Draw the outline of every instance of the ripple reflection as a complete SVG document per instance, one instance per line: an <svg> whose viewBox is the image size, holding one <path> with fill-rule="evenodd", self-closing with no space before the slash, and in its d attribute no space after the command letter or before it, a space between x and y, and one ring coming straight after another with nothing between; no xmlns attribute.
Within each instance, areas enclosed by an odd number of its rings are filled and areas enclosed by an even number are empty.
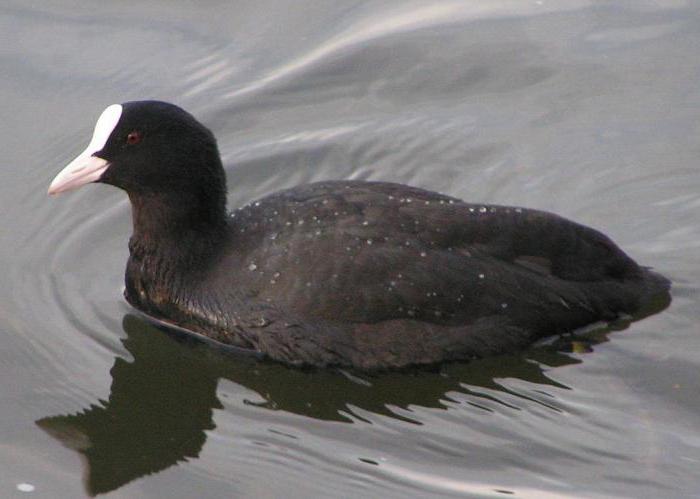
<svg viewBox="0 0 700 499"><path fill-rule="evenodd" d="M494 403L513 407L514 397L559 413L557 406L547 398L544 386L567 388L547 377L545 370L551 367L579 363L580 359L556 351L560 349L575 350L580 338L563 340L555 346L535 349L526 354L447 365L440 369L382 373L373 375L323 370L306 371L246 358L237 358L197 343L183 347L182 342L191 340L164 334L136 315L126 314L122 325L127 337L122 340L133 361L117 357L111 370L112 383L108 400L95 402L78 413L41 418L36 424L85 458L85 486L88 493L94 495L114 490L139 477L158 472L185 460L198 457L207 438L206 432L215 428L214 410L225 408L216 393L219 379L228 379L256 393L241 402L245 405L265 410L284 411L320 420L350 423L364 421L369 413L415 424L423 424L410 408L417 406L447 411L463 403L486 410ZM542 397L518 393L506 387L501 380L514 378L538 385ZM606 340L606 330L599 330L586 336L585 341L592 345Z"/></svg>

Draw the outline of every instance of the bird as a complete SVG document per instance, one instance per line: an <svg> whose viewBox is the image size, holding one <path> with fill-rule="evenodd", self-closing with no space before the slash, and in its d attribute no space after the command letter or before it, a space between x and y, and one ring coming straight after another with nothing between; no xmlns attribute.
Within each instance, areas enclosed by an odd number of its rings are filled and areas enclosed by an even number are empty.
<svg viewBox="0 0 700 499"><path fill-rule="evenodd" d="M57 194L92 182L112 185L125 191L131 203L133 228L125 274L125 300L147 317L209 341L293 366L350 368L370 371L474 359L521 350L543 338L636 313L669 295L670 281L646 267L640 266L603 233L547 211L494 204L475 204L420 188L392 182L342 180L320 181L275 192L228 213L226 176L214 134L191 114L174 104L151 100L109 105L100 115L87 148L56 175L47 192Z"/></svg>

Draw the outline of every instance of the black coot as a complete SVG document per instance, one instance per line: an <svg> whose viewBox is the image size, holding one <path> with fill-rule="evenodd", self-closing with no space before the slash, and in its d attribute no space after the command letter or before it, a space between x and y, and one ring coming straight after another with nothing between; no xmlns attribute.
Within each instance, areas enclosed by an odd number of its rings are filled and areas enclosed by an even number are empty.
<svg viewBox="0 0 700 499"><path fill-rule="evenodd" d="M126 271L126 300L152 317L228 345L250 349L280 361L298 365L342 365L368 369L413 365L485 356L519 349L542 337L634 312L668 296L669 281L638 265L603 234L550 213L513 207L473 204L422 189L391 183L347 181L320 182L277 192L227 215L225 177L214 135L189 114L175 105L154 101L142 101L109 106L99 118L90 146L55 178L48 192L54 194L91 182L108 183L126 190L133 209L133 234L129 242L130 256Z"/></svg>

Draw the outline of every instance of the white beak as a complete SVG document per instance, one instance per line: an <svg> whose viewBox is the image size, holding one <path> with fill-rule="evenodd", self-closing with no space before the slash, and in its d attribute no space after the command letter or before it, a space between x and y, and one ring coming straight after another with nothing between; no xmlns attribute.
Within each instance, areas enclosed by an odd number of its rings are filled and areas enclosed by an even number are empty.
<svg viewBox="0 0 700 499"><path fill-rule="evenodd" d="M48 190L48 194L52 195L73 189L88 183L97 181L109 166L110 162L93 155L103 149L111 134L119 122L123 109L121 105L115 104L105 109L96 123L92 139L86 149L65 167L53 180Z"/></svg>

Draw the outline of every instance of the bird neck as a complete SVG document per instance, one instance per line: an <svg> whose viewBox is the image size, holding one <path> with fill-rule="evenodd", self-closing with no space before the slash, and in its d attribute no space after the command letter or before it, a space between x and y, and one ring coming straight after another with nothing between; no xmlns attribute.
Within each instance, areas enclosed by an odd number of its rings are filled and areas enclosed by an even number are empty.
<svg viewBox="0 0 700 499"><path fill-rule="evenodd" d="M130 254L125 275L125 298L135 307L156 317L179 317L181 313L187 315L180 307L184 292L188 299L192 298L227 246L224 242L229 236L225 206L225 193L223 203L213 191L212 196L196 198L181 194L176 197L130 194L133 222L133 234L129 241Z"/></svg>
<svg viewBox="0 0 700 499"><path fill-rule="evenodd" d="M144 258L149 256L168 261L173 265L191 264L214 253L221 240L226 237L227 221L225 202L225 192L212 191L206 195L194 195L186 193L168 194L129 194L132 208L133 232L129 246L132 257Z"/></svg>

